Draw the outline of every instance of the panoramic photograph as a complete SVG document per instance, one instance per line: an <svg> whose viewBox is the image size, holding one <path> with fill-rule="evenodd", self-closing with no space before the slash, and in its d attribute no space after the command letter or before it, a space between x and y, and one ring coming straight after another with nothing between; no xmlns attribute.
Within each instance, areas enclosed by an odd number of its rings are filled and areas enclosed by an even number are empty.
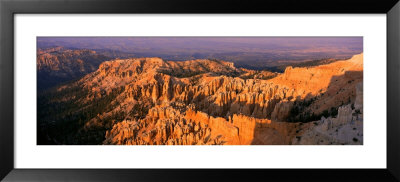
<svg viewBox="0 0 400 182"><path fill-rule="evenodd" d="M363 145L363 37L37 37L36 63L37 77L37 145Z"/></svg>

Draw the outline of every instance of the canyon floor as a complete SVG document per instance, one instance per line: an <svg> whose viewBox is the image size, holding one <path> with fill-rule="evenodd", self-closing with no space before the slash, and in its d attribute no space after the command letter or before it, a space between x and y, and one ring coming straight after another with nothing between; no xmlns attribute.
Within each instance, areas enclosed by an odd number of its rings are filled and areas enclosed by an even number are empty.
<svg viewBox="0 0 400 182"><path fill-rule="evenodd" d="M166 61L159 58L142 58L118 59L102 62L95 71L89 73L80 79L51 89L38 96L38 144L149 145L351 145L363 145L363 54L358 54L347 60L340 60L321 65L302 67L287 67L283 73L250 70L242 68L236 68L233 63L217 60Z"/></svg>

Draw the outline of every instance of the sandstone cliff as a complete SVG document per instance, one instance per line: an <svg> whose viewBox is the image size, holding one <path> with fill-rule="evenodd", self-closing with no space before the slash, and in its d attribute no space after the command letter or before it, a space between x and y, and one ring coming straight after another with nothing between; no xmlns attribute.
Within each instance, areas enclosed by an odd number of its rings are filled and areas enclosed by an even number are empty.
<svg viewBox="0 0 400 182"><path fill-rule="evenodd" d="M237 69L232 63L214 60L195 60L179 62L165 61L159 58L135 58L103 62L96 71L87 75L78 81L59 88L59 92L72 87L78 87L88 91L82 97L75 100L87 108L105 100L110 103L99 113L85 122L79 133L88 133L97 128L104 130L102 144L157 145L188 145L205 144L209 145L270 144L362 144L362 85L363 55L359 54L348 60L343 60L323 65L304 68L296 68L288 67L283 74ZM72 95L64 99L76 97Z"/></svg>

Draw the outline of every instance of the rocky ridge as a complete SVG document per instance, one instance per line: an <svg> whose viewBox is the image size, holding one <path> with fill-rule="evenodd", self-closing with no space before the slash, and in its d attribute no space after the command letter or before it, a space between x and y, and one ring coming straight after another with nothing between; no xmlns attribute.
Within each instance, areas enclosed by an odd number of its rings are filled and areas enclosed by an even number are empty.
<svg viewBox="0 0 400 182"><path fill-rule="evenodd" d="M227 145L270 144L300 144L321 143L320 138L325 137L322 143L333 144L362 144L362 111L362 90L362 85L363 55L359 54L348 60L337 61L330 64L304 68L294 68L288 67L283 74L271 73L257 73L250 70L234 68L233 63L214 60L196 60L177 62L163 60L159 58L137 58L108 61L101 64L98 70L87 75L71 85L81 87L89 91L87 95L78 102L90 104L94 103L99 99L112 95L117 88L121 90L111 101L109 109L88 120L79 132L82 133L98 127L107 129L102 144L167 145L223 144ZM349 129L339 129L352 127L357 124L355 131L344 139L340 131ZM122 113L122 119L111 119L117 113ZM61 91L72 86L67 85L57 89ZM338 130L339 134L328 134ZM348 138L357 138L356 142ZM338 114L333 114L336 108Z"/></svg>
<svg viewBox="0 0 400 182"><path fill-rule="evenodd" d="M61 47L57 47L53 48L43 49L38 49L37 54L37 64L38 82L38 86L46 88L56 85L60 83L78 78L93 71L97 70L98 66L103 62L111 59L103 55L96 53L96 51L85 49L74 50Z"/></svg>

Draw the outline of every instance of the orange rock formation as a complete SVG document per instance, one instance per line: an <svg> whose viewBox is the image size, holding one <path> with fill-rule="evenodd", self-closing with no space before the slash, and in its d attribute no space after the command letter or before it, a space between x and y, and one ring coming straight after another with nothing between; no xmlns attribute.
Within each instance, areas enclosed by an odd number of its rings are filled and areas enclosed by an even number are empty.
<svg viewBox="0 0 400 182"><path fill-rule="evenodd" d="M339 134L332 134L332 130L353 126L354 121L362 124L362 102L363 54L358 54L348 60L344 60L324 65L304 68L295 68L289 67L281 74L266 72L259 72L243 69L236 69L232 63L222 61L196 60L179 62L165 61L159 58L142 58L108 61L101 64L98 70L86 76L74 84L81 85L90 91L84 102L90 103L111 93L118 88L123 90L112 102L110 111L100 114L86 123L84 130L89 130L93 127L106 127L101 118L111 117L114 113L121 112L125 113L123 121L114 121L105 135L104 144L147 145L184 145L223 144L227 145L270 144L307 144L314 143L343 144L357 144L362 143L362 137L358 136L357 141L353 140L353 135L344 138ZM338 109L338 115L327 117L319 117L331 109ZM307 123L297 122L309 115L314 116L315 120ZM358 127L353 134L362 136L362 127ZM319 141L322 136L324 142Z"/></svg>

